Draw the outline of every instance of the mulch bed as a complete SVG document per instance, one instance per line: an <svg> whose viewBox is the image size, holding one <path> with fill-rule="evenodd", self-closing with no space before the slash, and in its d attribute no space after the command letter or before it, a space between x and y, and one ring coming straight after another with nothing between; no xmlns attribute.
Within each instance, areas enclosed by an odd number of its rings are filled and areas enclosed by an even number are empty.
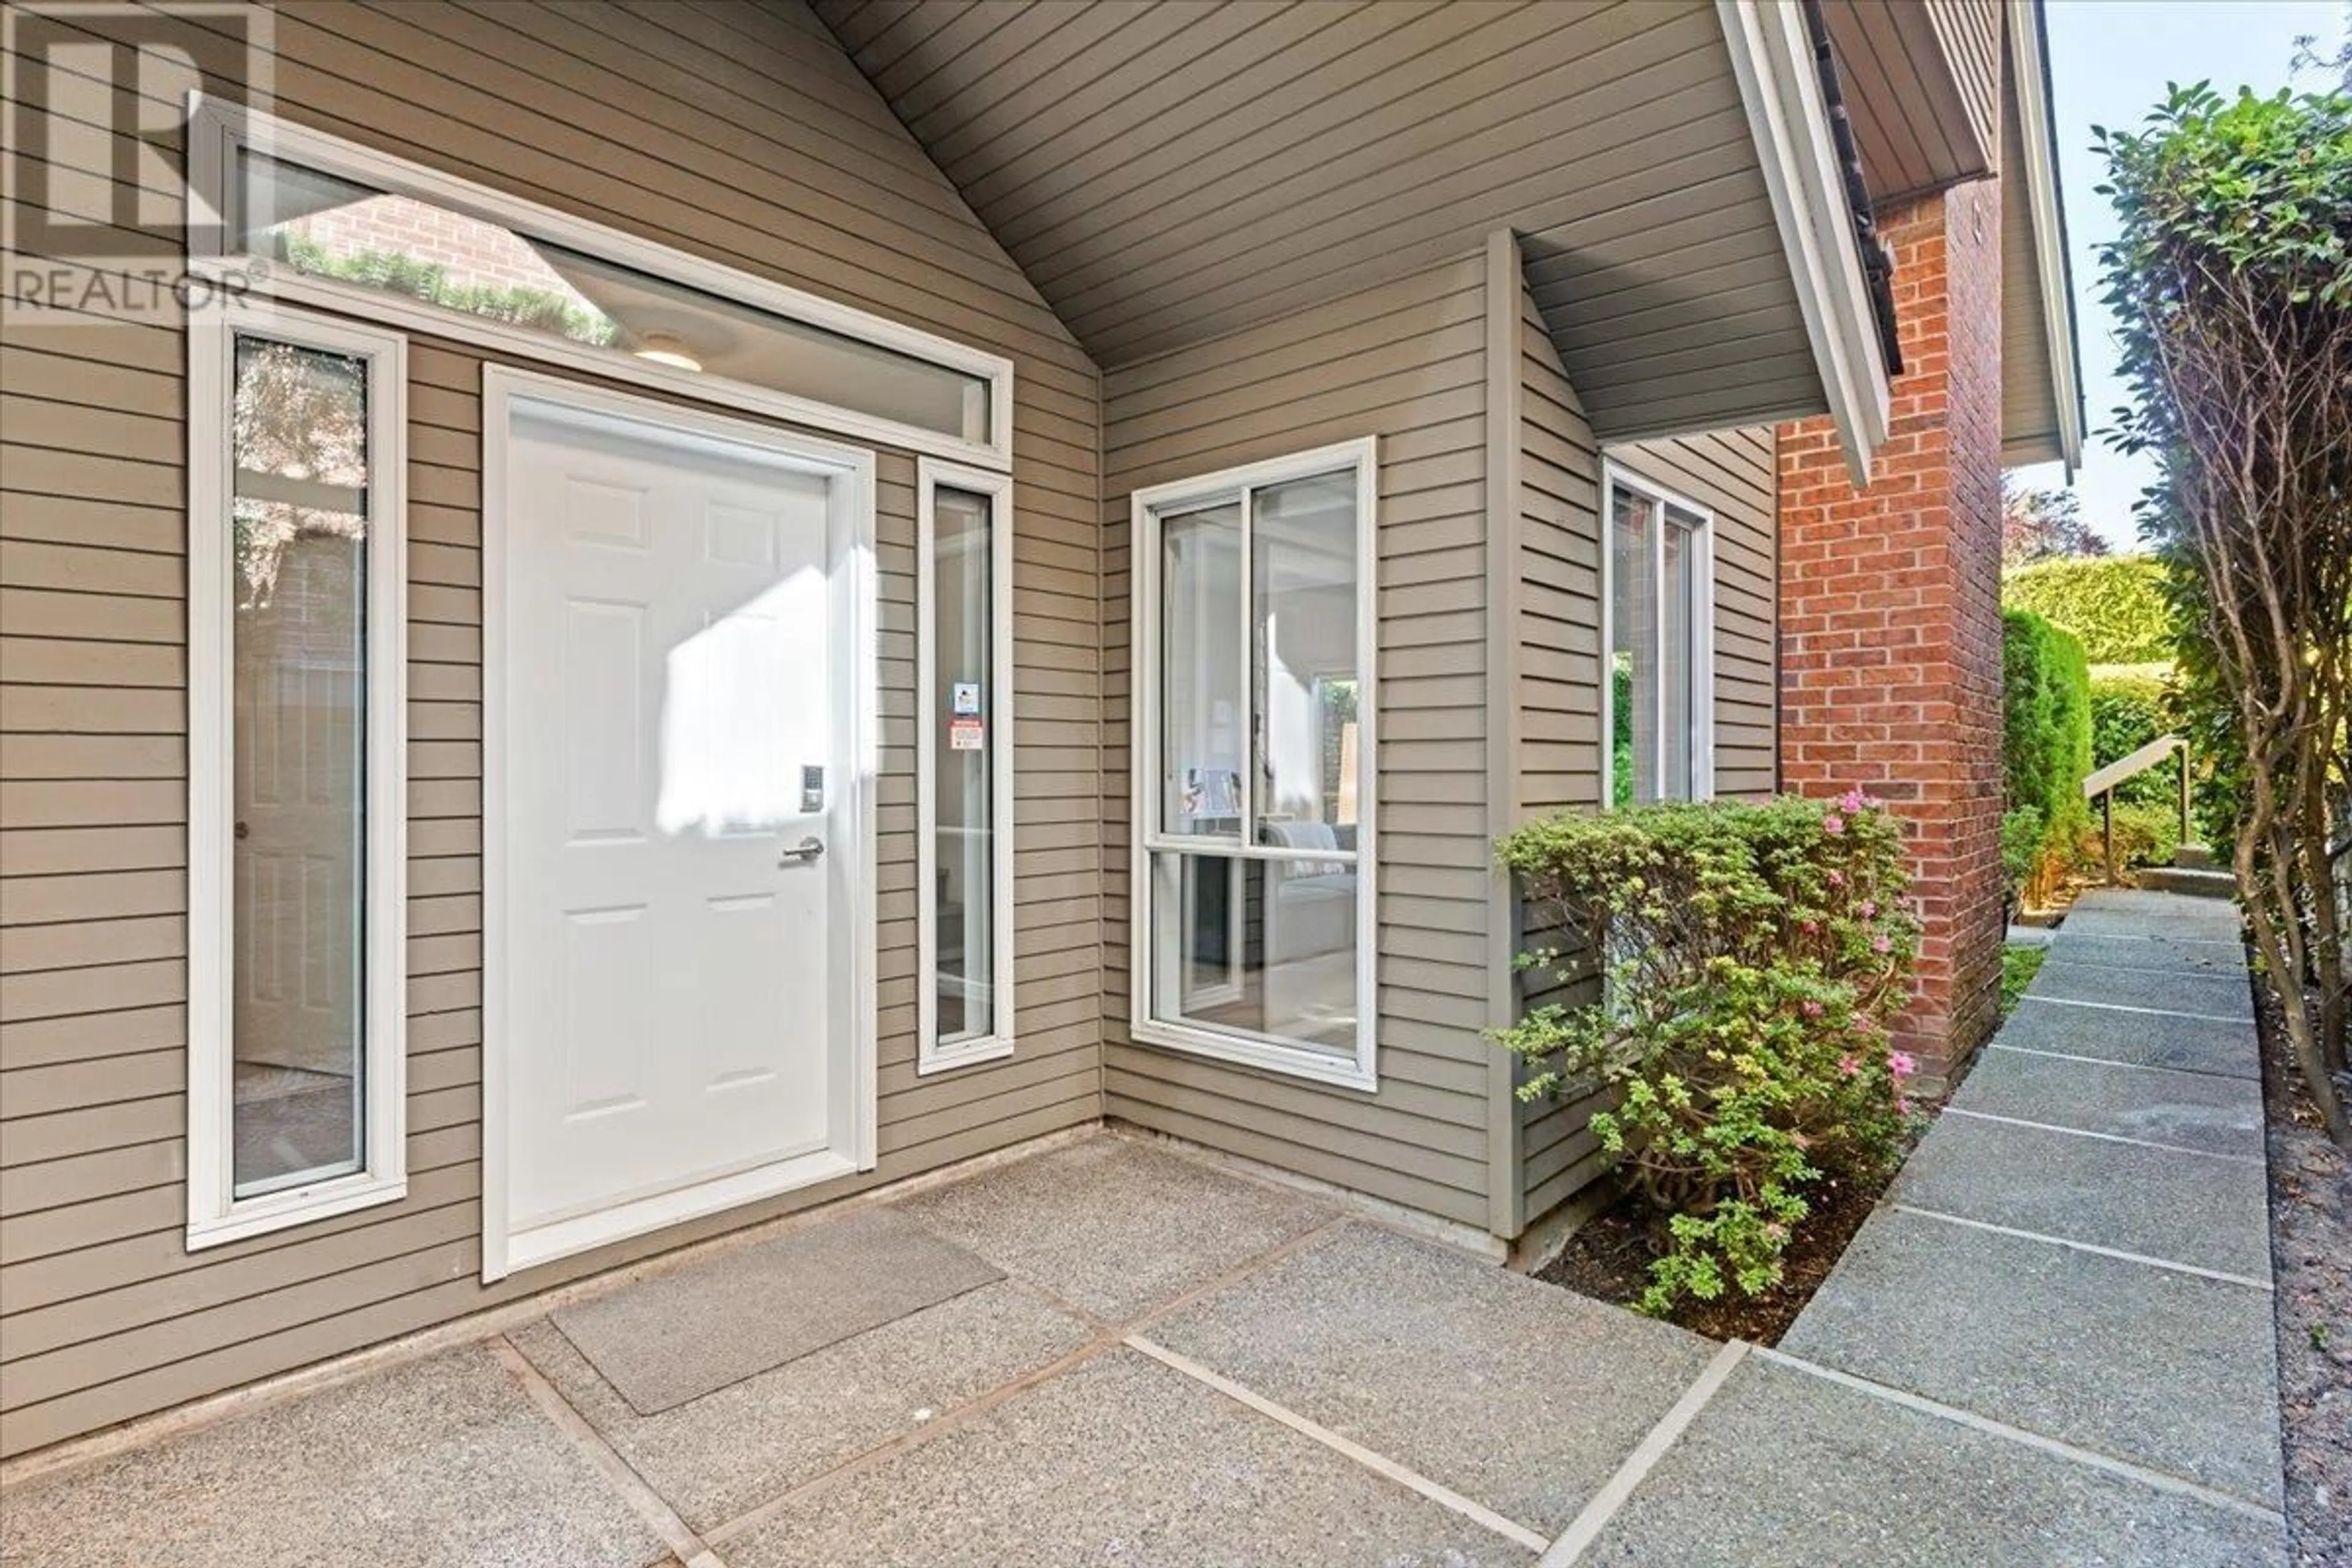
<svg viewBox="0 0 2352 1568"><path fill-rule="evenodd" d="M1766 1346L1776 1345L1830 1272L1891 1181L1893 1173L1867 1184L1830 1181L1808 1192L1813 1208L1784 1258L1784 1282L1762 1297L1746 1297L1733 1288L1713 1302L1683 1301L1667 1320L1717 1341L1738 1338ZM1535 1277L1602 1300L1628 1306L1648 1287L1650 1261L1656 1254L1655 1239L1664 1234L1664 1219L1642 1198L1630 1194L1579 1228L1561 1255ZM2352 1346L2352 1326L2347 1326L2347 1343Z"/></svg>
<svg viewBox="0 0 2352 1568"><path fill-rule="evenodd" d="M2327 1140L2295 1068L2278 999L2265 984L2254 987L2263 1058L2281 1405L2291 1558L2296 1568L2338 1568L2352 1562L2352 1157Z"/></svg>

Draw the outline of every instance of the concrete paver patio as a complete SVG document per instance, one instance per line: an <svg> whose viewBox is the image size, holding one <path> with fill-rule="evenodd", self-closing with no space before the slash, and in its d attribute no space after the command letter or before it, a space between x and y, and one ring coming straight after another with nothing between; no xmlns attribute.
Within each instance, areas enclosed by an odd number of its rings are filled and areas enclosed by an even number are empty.
<svg viewBox="0 0 2352 1568"><path fill-rule="evenodd" d="M0 1562L68 1568L350 1563L354 1568L800 1568L812 1564L1314 1564L1967 1565L2260 1565L2279 1557L2278 1460L2251 1028L2212 1021L2166 1036L2165 1066L2130 1065L2157 1016L2059 999L2021 1011L1782 1349L1727 1346L1580 1298L1317 1197L1114 1131L1060 1144L889 1205L1005 1276L649 1415L637 1413L551 1317L88 1461L25 1474L0 1502ZM2096 991L2069 971L2101 963L2195 964L2197 1012L2229 1005L2208 965L2218 924L2139 898L2086 903L2090 936L2058 938L2059 990Z"/></svg>

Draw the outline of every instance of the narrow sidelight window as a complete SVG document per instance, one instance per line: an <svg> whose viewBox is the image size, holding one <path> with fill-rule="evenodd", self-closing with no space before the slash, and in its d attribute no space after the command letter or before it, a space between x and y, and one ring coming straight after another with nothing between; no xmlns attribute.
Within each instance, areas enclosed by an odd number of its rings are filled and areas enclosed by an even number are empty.
<svg viewBox="0 0 2352 1568"><path fill-rule="evenodd" d="M918 583L919 1073L1007 1057L1013 1049L1013 679L1011 486L1005 476L925 461L919 465Z"/></svg>
<svg viewBox="0 0 2352 1568"><path fill-rule="evenodd" d="M1707 798L1712 793L1711 685L1712 637L1710 520L1706 512L1632 476L1612 471L1608 478L1608 537L1603 584L1608 654L1601 700L1612 743L1602 759L1604 802L1619 807L1660 800Z"/></svg>
<svg viewBox="0 0 2352 1568"><path fill-rule="evenodd" d="M1373 587L1370 564L1374 449L1369 440L1138 493L1134 500L1137 790L1132 1026L1138 1039L1357 1088L1373 1088Z"/></svg>
<svg viewBox="0 0 2352 1568"><path fill-rule="evenodd" d="M206 1245L402 1195L402 1109L403 771L402 340L287 311L237 307L191 331L191 1032L189 1245Z"/></svg>

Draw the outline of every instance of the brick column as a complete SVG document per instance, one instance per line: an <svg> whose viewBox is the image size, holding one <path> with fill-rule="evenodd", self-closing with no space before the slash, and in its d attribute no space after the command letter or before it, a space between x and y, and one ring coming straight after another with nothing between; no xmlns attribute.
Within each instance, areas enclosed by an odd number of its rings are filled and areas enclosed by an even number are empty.
<svg viewBox="0 0 2352 1568"><path fill-rule="evenodd" d="M1827 797L1857 784L1888 801L1906 821L1926 931L1915 1001L1897 1026L1898 1044L1920 1058L1926 1089L1934 1093L1995 1026L2002 937L1999 826L2002 802L2000 622L2000 193L1995 181L1960 186L1881 216L1895 256L1895 288L1906 372L1892 385L1892 427L1865 490L1850 486L1831 424L1822 417L1782 427L1779 442L1781 782L1784 791Z"/></svg>

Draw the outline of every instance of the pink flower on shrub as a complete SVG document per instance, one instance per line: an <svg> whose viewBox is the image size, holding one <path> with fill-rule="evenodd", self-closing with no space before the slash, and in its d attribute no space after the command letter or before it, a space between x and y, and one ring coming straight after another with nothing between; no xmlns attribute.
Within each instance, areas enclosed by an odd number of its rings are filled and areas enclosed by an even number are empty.
<svg viewBox="0 0 2352 1568"><path fill-rule="evenodd" d="M1891 1054L1888 1059L1889 1071L1898 1082L1908 1078L1916 1070L1916 1061L1907 1053L1897 1051Z"/></svg>
<svg viewBox="0 0 2352 1568"><path fill-rule="evenodd" d="M1878 906L1875 900L1865 900L1860 908L1860 912L1865 919L1874 918L1878 911Z"/></svg>
<svg viewBox="0 0 2352 1568"><path fill-rule="evenodd" d="M1801 1004L1801 1011L1806 1018L1818 1018L1822 1015L1823 1009L1822 1004L1817 1000L1808 998Z"/></svg>
<svg viewBox="0 0 2352 1568"><path fill-rule="evenodd" d="M1843 817L1833 812L1825 816L1822 822L1823 830L1830 835L1837 835L1842 833L1845 825Z"/></svg>
<svg viewBox="0 0 2352 1568"><path fill-rule="evenodd" d="M1801 922L1800 928L1802 932L1809 935L1817 933L1819 929L1817 921L1808 919Z"/></svg>
<svg viewBox="0 0 2352 1568"><path fill-rule="evenodd" d="M1848 816L1858 815L1865 808L1866 799L1859 788L1852 788L1838 801L1841 807Z"/></svg>
<svg viewBox="0 0 2352 1568"><path fill-rule="evenodd" d="M1896 1104L1899 1115L1907 1117L1913 1114L1914 1107L1913 1101L1907 1097L1898 1097Z"/></svg>
<svg viewBox="0 0 2352 1568"><path fill-rule="evenodd" d="M1872 947L1874 952L1884 955L1891 951L1891 942L1887 936L1882 934L1873 939Z"/></svg>
<svg viewBox="0 0 2352 1568"><path fill-rule="evenodd" d="M1832 887L1841 888L1844 886L1844 877L1841 870L1833 868L1827 873L1827 879L1829 885Z"/></svg>

